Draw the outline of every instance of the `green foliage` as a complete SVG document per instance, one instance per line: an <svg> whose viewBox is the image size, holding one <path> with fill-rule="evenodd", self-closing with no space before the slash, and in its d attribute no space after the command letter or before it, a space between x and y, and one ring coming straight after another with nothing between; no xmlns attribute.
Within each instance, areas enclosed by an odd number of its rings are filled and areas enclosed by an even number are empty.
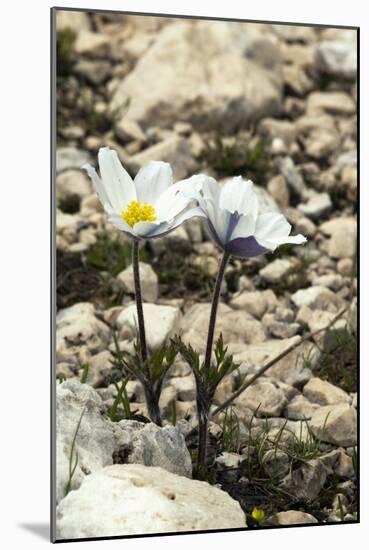
<svg viewBox="0 0 369 550"><path fill-rule="evenodd" d="M80 95L80 115L83 119L86 131L92 134L100 134L109 131L119 119L123 116L124 112L128 110L130 102L129 97L120 105L113 110L108 104L105 109L99 110L96 109L96 104L94 95L89 92L89 88L85 88Z"/></svg>
<svg viewBox="0 0 369 550"><path fill-rule="evenodd" d="M86 363L83 365L83 369L81 377L81 383L84 384L87 382L89 371L89 365L90 364Z"/></svg>
<svg viewBox="0 0 369 550"><path fill-rule="evenodd" d="M224 345L222 334L220 334L215 346L214 354L216 362L212 361L209 368L205 368L204 362L200 363L199 354L192 348L191 344L185 345L179 337L176 337L173 342L183 359L190 367L193 370L198 389L201 388L207 393L210 403L217 387L223 378L238 368L238 364L234 363L232 355L227 355L227 349Z"/></svg>
<svg viewBox="0 0 369 550"><path fill-rule="evenodd" d="M252 142L242 134L232 137L226 137L218 136L208 141L199 156L199 160L207 167L211 167L222 177L238 175L244 175L259 184L264 182L267 174L271 171L271 164L267 150L267 143L263 138Z"/></svg>
<svg viewBox="0 0 369 550"><path fill-rule="evenodd" d="M144 388L146 400L149 412L154 408L158 408L159 401L165 376L173 364L177 354L177 350L173 344L165 344L156 350L152 351L146 361L143 361L139 342L136 340L133 353L124 350L120 350L118 341L115 332L113 336L115 346L115 350L113 353L113 367L117 367L128 377L130 376L139 380Z"/></svg>
<svg viewBox="0 0 369 550"><path fill-rule="evenodd" d="M88 264L101 271L106 271L110 276L115 277L131 263L131 247L130 243L122 242L119 235L115 236L105 231L98 233L96 242L90 249L87 254L86 259Z"/></svg>
<svg viewBox="0 0 369 550"><path fill-rule="evenodd" d="M160 292L162 296L167 298L174 297L178 298L183 297L187 298L192 294L196 295L196 300L209 300L214 283L213 277L209 274L203 266L194 264L192 254L191 256L192 248L189 243L175 243L175 246L165 247L156 254L150 253L150 262L154 270L157 274L160 287Z"/></svg>
<svg viewBox="0 0 369 550"><path fill-rule="evenodd" d="M79 431L83 416L85 412L85 407L84 407L80 416L73 438L69 457L68 474L68 483L67 481L65 496L70 492L73 478L75 471L77 467L79 458L77 451L73 459L75 445L78 432Z"/></svg>
<svg viewBox="0 0 369 550"><path fill-rule="evenodd" d="M112 421L119 421L123 419L130 419L133 414L131 410L130 405L129 398L127 393L126 386L128 382L128 378L122 380L120 387L117 382L113 382L113 383L117 391L117 394L114 400L113 404L108 413L108 415ZM123 406L119 409L119 405Z"/></svg>
<svg viewBox="0 0 369 550"><path fill-rule="evenodd" d="M321 349L321 354L318 365L314 370L315 375L338 386L347 392L353 392L357 391L357 332L351 327L347 327L340 329L331 328L329 338L329 348L325 349Z"/></svg>
<svg viewBox="0 0 369 550"><path fill-rule="evenodd" d="M306 254L301 254L297 257L293 256L293 261L291 266L278 282L273 284L269 283L268 284L257 275L256 276L254 282L257 289L272 288L277 295L283 295L286 291L293 293L300 289L308 287L310 283L308 276L309 265L314 261ZM266 259L273 262L276 258L291 257L290 253L291 245L286 245L280 246L275 253L266 255ZM283 250L279 250L280 247Z"/></svg>
<svg viewBox="0 0 369 550"><path fill-rule="evenodd" d="M224 451L228 452L232 452L239 453L241 443L240 430L240 421L237 414L232 406L225 409L222 422L222 443Z"/></svg>
<svg viewBox="0 0 369 550"><path fill-rule="evenodd" d="M57 71L58 77L64 77L68 76L71 70L73 59L74 45L76 38L76 34L71 28L66 28L58 32L57 37L56 53L57 65Z"/></svg>

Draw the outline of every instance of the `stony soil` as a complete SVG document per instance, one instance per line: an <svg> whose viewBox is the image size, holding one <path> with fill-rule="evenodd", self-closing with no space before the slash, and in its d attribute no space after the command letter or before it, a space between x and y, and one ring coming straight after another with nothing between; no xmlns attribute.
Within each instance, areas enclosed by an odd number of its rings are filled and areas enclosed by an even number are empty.
<svg viewBox="0 0 369 550"><path fill-rule="evenodd" d="M98 147L108 145L117 150L122 161L132 175L150 159L171 162L176 180L203 171L221 180L236 174L251 178L258 185L259 201L264 211L281 209L296 232L309 238L305 247L282 246L276 253L252 259L232 259L226 271L217 326L240 368L221 383L214 402L219 405L249 376L298 337L326 326L343 307L347 311L330 329L313 337L278 363L235 401L232 408L212 419L209 446L209 481L239 502L250 528L259 526L250 515L255 506L266 511L265 525L356 520L356 409L357 405L356 308L357 157L356 148L356 39L354 31L321 28L184 21L97 14L58 13L57 139L57 359L56 374L65 390L60 400L58 437L61 451L58 467L62 503L73 434L83 407L90 402L90 412L81 419L82 440L75 443L82 449L72 488L77 490L86 475L116 464L134 463L161 467L176 475L191 476L187 466L195 456L197 433L194 379L189 369L178 357L166 378L160 403L167 430L174 423L182 458L168 459L164 434L151 462L144 455L140 424L128 429L125 410L119 405L113 419L107 417L117 394L113 331L122 349L132 350L135 334L130 243L108 224L87 177L79 168L88 160L95 164ZM164 238L141 246L141 272L149 346L156 347L178 333L203 354L212 289L220 255L200 220L192 220ZM130 379L126 387L133 418L147 422L143 390L138 380ZM116 435L119 424L129 442Z"/></svg>

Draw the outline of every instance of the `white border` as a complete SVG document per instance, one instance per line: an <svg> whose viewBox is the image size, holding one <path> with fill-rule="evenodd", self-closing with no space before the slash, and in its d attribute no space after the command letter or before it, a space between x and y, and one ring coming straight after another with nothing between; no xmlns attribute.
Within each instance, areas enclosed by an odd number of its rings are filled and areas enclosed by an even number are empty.
<svg viewBox="0 0 369 550"><path fill-rule="evenodd" d="M0 35L1 69L1 105L2 111L0 132L2 159L1 176L2 204L0 220L1 226L1 335L2 347L1 360L2 374L1 397L2 410L1 425L1 473L2 480L1 501L3 505L1 537L4 547L37 548L48 543L21 524L46 525L49 518L49 242L49 119L49 8L56 4L49 0L19 1L1 6L2 31ZM361 149L362 153L361 176L361 240L363 244L361 254L361 327L364 334L367 325L368 293L364 281L368 280L368 267L365 246L369 229L369 217L365 212L369 203L368 162L364 153L369 151L368 134L369 61L368 56L369 17L364 3L358 0L347 3L290 0L246 2L230 0L221 4L203 0L152 1L148 0L70 0L59 4L74 7L226 17L235 18L361 26ZM200 547L204 545L229 545L277 549L297 543L300 550L333 546L337 550L359 545L368 533L368 441L367 420L369 416L368 395L368 338L362 337L361 412L361 488L361 525L334 526L241 533L220 533L205 535L75 543L93 548L104 547L147 548L154 549Z"/></svg>

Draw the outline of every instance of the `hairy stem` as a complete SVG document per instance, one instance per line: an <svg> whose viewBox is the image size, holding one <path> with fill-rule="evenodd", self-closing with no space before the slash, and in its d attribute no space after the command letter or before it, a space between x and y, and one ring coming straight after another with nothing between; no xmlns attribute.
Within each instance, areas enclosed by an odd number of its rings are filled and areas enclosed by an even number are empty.
<svg viewBox="0 0 369 550"><path fill-rule="evenodd" d="M211 308L207 341L205 357L204 368L206 369L210 369L212 350L213 344L216 319L221 287L222 282L226 266L230 256L230 253L224 252L220 265L214 289Z"/></svg>
<svg viewBox="0 0 369 550"><path fill-rule="evenodd" d="M208 398L202 387L197 386L197 411L199 431L198 448L197 464L198 472L201 473L206 466L207 454L208 428L208 420L210 403Z"/></svg>
<svg viewBox="0 0 369 550"><path fill-rule="evenodd" d="M135 239L132 246L132 257L133 273L135 293L136 305L137 310L138 324L140 343L141 357L143 362L147 362L147 350L145 329L144 320L142 300L141 288L139 272L139 241Z"/></svg>
<svg viewBox="0 0 369 550"><path fill-rule="evenodd" d="M199 427L198 454L198 469L199 471L206 467L208 430L208 420L211 401L208 390L210 389L198 385L197 390L197 411ZM205 356L204 367L205 371L210 369L216 319L219 300L222 281L224 276L225 270L230 254L226 252L224 252L220 265L214 289L211 307L206 349Z"/></svg>
<svg viewBox="0 0 369 550"><path fill-rule="evenodd" d="M146 402L148 410L148 414L151 420L158 426L162 426L161 415L159 405L159 399L157 394L151 386L145 384L144 389ZM160 391L159 394L160 397Z"/></svg>

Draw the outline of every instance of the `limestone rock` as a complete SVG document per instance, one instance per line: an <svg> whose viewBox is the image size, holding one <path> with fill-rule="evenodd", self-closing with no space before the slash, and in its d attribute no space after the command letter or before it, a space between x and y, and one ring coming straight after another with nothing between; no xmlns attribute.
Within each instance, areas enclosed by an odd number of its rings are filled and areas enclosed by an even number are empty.
<svg viewBox="0 0 369 550"><path fill-rule="evenodd" d="M178 181L184 179L188 176L193 174L198 169L198 164L194 159L186 139L174 134L166 139L146 149L127 159L127 164L132 172L136 173L142 167L152 160L161 160L170 163L172 168L174 181ZM134 122L134 120L127 120L125 124Z"/></svg>
<svg viewBox="0 0 369 550"><path fill-rule="evenodd" d="M337 91L337 92L316 91L311 93L308 97L307 102L306 110L308 114L313 114L323 112L340 115L347 115L354 114L356 109L355 104L351 97L346 93Z"/></svg>
<svg viewBox="0 0 369 550"><path fill-rule="evenodd" d="M234 309L239 310L244 310L253 316L259 319L264 315L268 308L268 301L264 291L255 291L253 292L243 292L232 299L230 304Z"/></svg>
<svg viewBox="0 0 369 550"><path fill-rule="evenodd" d="M147 343L151 349L156 349L163 345L169 338L178 332L181 316L179 308L175 307L145 303L143 305L145 324ZM117 326L121 331L122 335L128 338L133 338L137 331L137 312L136 305L133 304L122 311L117 318L116 322Z"/></svg>
<svg viewBox="0 0 369 550"><path fill-rule="evenodd" d="M59 358L65 358L74 355L78 352L81 345L85 345L92 354L97 353L105 349L109 343L111 335L107 325L95 317L95 310L93 304L87 303L78 303L70 307L61 310L57 313L56 320L56 353Z"/></svg>
<svg viewBox="0 0 369 550"><path fill-rule="evenodd" d="M355 219L342 217L343 218L334 218L324 223L320 226L320 230L325 234L331 237L328 246L328 253L331 258L351 258L355 255L357 236L357 224Z"/></svg>
<svg viewBox="0 0 369 550"><path fill-rule="evenodd" d="M328 472L326 468L321 461L315 459L308 461L298 468L290 472L283 481L281 485L286 491L295 498L302 501L307 502L314 500L318 496L326 481Z"/></svg>
<svg viewBox="0 0 369 550"><path fill-rule="evenodd" d="M272 383L270 382L259 382L252 385L243 392L234 402L235 408L241 419L243 409L249 409L256 413L256 416L268 416L270 417L279 416L287 402L286 398L282 390Z"/></svg>
<svg viewBox="0 0 369 550"><path fill-rule="evenodd" d="M351 79L355 78L357 70L357 56L356 41L331 40L333 41L324 41L319 44L316 54L317 61L321 72L337 77Z"/></svg>
<svg viewBox="0 0 369 550"><path fill-rule="evenodd" d="M292 262L287 259L276 259L269 263L263 268L260 270L259 274L262 279L269 283L277 283L290 271L293 266Z"/></svg>
<svg viewBox="0 0 369 550"><path fill-rule="evenodd" d="M346 403L341 403L334 405L329 405L322 407L314 413L310 422L310 426L313 432L319 439L339 446L348 447L356 445L357 439L357 414L355 409Z"/></svg>
<svg viewBox="0 0 369 550"><path fill-rule="evenodd" d="M310 218L314 220L318 220L332 209L332 203L330 197L328 193L324 192L325 193L316 193L309 199L307 203L303 203L298 206L299 210L305 215Z"/></svg>
<svg viewBox="0 0 369 550"><path fill-rule="evenodd" d="M132 464L142 464L146 466L157 466L175 474L188 477L192 477L192 463L190 454L186 446L184 438L178 428L169 425L162 428L152 423L144 424L135 421L127 420L121 420L115 427L116 447L115 456L124 456L123 461Z"/></svg>
<svg viewBox="0 0 369 550"><path fill-rule="evenodd" d="M89 17L86 12L78 11L61 10L57 10L56 15L56 28L58 32L68 29L72 30L73 32L78 33L83 30L91 30L91 25Z"/></svg>
<svg viewBox="0 0 369 550"><path fill-rule="evenodd" d="M234 311L227 305L220 303L218 310L218 315L215 334L215 340L222 333L223 339L227 344L231 342L256 343L263 342L266 338L261 323L253 318L247 312ZM191 306L184 316L181 327L184 342L188 342L200 352L204 352L205 348L211 304L200 304L202 303Z"/></svg>
<svg viewBox="0 0 369 550"><path fill-rule="evenodd" d="M287 418L291 420L302 420L311 418L315 411L319 409L319 405L315 403L311 403L307 398L300 394L296 396L288 403L285 413Z"/></svg>
<svg viewBox="0 0 369 550"><path fill-rule="evenodd" d="M70 380L56 386L56 497L58 502L65 496L69 477L69 463L71 456L73 439L78 428L73 451L72 464L77 460L77 466L72 478L71 489L77 489L86 475L89 475L105 466L113 463L114 439L112 426L110 422L102 417L100 409L102 402L99 396L89 385ZM82 419L79 428L77 427L82 415Z"/></svg>
<svg viewBox="0 0 369 550"><path fill-rule="evenodd" d="M350 403L350 398L348 394L340 388L337 387L332 384L317 377L312 377L304 387L303 392L304 396L311 402L321 405L331 405L339 403Z"/></svg>
<svg viewBox="0 0 369 550"><path fill-rule="evenodd" d="M81 199L85 197L90 195L92 191L90 181L87 177L85 173L80 170L67 170L57 176L56 180L56 184L57 196L60 198L67 198L72 196L76 196Z"/></svg>
<svg viewBox="0 0 369 550"><path fill-rule="evenodd" d="M135 465L113 465L87 477L79 490L71 492L59 505L57 511L57 539L84 538L201 530L241 527L245 527L245 516L239 504L226 493L207 483L188 479L168 472L158 467L150 467Z"/></svg>
<svg viewBox="0 0 369 550"><path fill-rule="evenodd" d="M161 30L153 44L140 59L133 70L118 87L111 102L112 109L122 104L128 96L131 100L130 109L124 116L139 123L144 129L158 124L163 127L171 127L178 121L189 122L199 129L206 130L221 128L224 133L262 117L275 114L280 111L282 82L280 66L281 62L276 41L267 39L259 26L249 26L246 32L244 25L230 22L175 21Z"/></svg>
<svg viewBox="0 0 369 550"><path fill-rule="evenodd" d="M86 163L91 162L91 158L88 152L76 148L71 146L66 147L58 147L56 153L56 169L57 173L61 172L68 169L80 169Z"/></svg>
<svg viewBox="0 0 369 550"><path fill-rule="evenodd" d="M313 366L316 364L319 355L316 347L308 342L305 342L281 359L267 371L266 375L294 386L300 386L305 384L312 376L311 370L304 365L304 357L308 356ZM296 343L300 340L300 336L296 336L291 338L283 340L269 340L262 343L245 346L234 344L229 346L229 352L233 354L235 362L241 363L240 370L241 374L249 372L249 369L258 369L285 350L289 346Z"/></svg>
<svg viewBox="0 0 369 550"><path fill-rule="evenodd" d="M308 513L294 510L287 510L289 511L279 512L276 515L276 525L289 525L310 524L314 524L319 522L315 517Z"/></svg>
<svg viewBox="0 0 369 550"><path fill-rule="evenodd" d="M139 266L141 289L143 300L147 302L156 302L159 293L158 278L151 265L143 262L139 262ZM122 286L125 292L132 294L135 294L133 275L133 266L131 265L117 275L117 279Z"/></svg>
<svg viewBox="0 0 369 550"><path fill-rule="evenodd" d="M315 309L332 311L335 312L342 302L337 295L325 287L319 286L312 286L307 288L301 289L291 295L291 299L295 304L298 307L306 306L313 310Z"/></svg>

